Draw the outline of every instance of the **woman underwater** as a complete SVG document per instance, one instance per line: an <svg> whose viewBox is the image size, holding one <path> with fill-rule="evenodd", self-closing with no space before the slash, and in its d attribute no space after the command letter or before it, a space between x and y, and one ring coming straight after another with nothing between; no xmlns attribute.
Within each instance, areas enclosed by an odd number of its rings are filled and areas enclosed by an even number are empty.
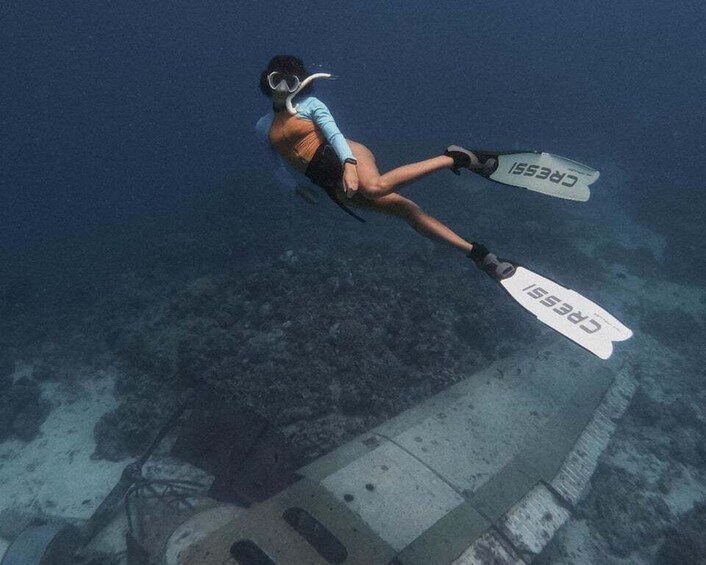
<svg viewBox="0 0 706 565"><path fill-rule="evenodd" d="M292 99L306 90L313 79L326 74L308 76L301 59L291 56L275 56L260 76L260 90L273 101L273 112L261 117L256 126L257 134L271 152L276 166L275 173L281 184L296 190L304 196L295 177L303 175L324 190L340 206L355 216L346 204L400 217L425 237L445 242L462 251L484 271L500 283L513 298L541 321L603 359L609 358L613 350L613 342L629 339L633 332L595 303L526 268L498 258L480 243L466 241L440 222L427 214L415 203L395 192L401 187L440 169L449 169L458 174L460 169L465 168L498 182L572 200L587 201L590 194L589 184L599 177L598 171L574 161L546 153L533 152L495 153L472 151L456 146L449 146L443 155L399 167L380 175L372 152L362 144L346 139L339 130L327 107L315 97L304 96L294 105Z"/></svg>
<svg viewBox="0 0 706 565"><path fill-rule="evenodd" d="M472 152L456 146L450 146L444 154L422 161L405 165L382 174L378 170L373 153L363 144L346 139L340 131L327 107L314 96L302 96L298 98L294 115L287 109L287 99L306 92L310 84L302 85L308 75L301 59L293 56L274 56L260 76L260 89L265 96L272 98L273 112L262 117L257 123L256 130L261 141L267 145L275 160L275 175L280 183L299 192L306 198L295 177L302 174L325 191L337 204L356 217L345 204L399 217L404 220L418 232L431 239L448 243L463 252L492 276L499 279L509 277L514 271L514 266L507 262L501 262L482 245L466 241L442 223L426 213L415 202L395 192L400 188L437 170L450 169L458 174L460 168L464 168L486 175L497 167L497 160L486 154Z"/></svg>

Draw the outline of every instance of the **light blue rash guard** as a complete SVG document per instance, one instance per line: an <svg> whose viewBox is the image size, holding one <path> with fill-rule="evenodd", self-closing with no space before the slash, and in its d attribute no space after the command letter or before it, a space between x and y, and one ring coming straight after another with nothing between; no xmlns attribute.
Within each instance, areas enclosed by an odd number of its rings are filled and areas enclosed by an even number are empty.
<svg viewBox="0 0 706 565"><path fill-rule="evenodd" d="M287 188L295 188L297 184L311 184L310 180L299 170L290 163L294 162L304 169L318 147L324 140L331 145L342 163L347 159L356 160L345 138L338 128L330 112L325 104L313 96L308 96L297 102L297 113L293 116L286 115L286 119L278 121L272 136L280 141L280 151L287 153L283 157L270 140L270 131L275 121L275 113L271 112L260 118L256 125L256 135L272 158L274 174L279 184ZM297 120L303 120L308 123L302 123Z"/></svg>

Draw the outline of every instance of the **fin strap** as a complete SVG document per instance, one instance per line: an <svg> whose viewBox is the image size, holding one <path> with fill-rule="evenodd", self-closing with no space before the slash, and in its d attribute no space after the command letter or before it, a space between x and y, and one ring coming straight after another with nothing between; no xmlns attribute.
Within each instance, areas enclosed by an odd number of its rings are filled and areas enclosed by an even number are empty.
<svg viewBox="0 0 706 565"><path fill-rule="evenodd" d="M516 267L510 262L499 258L488 250L484 245L476 242L471 242L473 247L467 256L473 260L479 268L498 281L508 278L515 273Z"/></svg>

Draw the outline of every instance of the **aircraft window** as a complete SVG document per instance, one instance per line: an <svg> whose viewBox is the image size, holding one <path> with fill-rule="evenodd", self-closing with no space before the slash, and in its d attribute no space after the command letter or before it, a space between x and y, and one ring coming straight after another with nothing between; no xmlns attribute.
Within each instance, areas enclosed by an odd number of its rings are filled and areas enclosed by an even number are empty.
<svg viewBox="0 0 706 565"><path fill-rule="evenodd" d="M232 557L236 559L240 565L276 565L252 540L241 540L231 545L230 552Z"/></svg>
<svg viewBox="0 0 706 565"><path fill-rule="evenodd" d="M291 526L325 559L330 563L338 564L344 562L348 556L348 552L344 546L328 529L305 510L297 507L293 507L286 510L283 515L284 520Z"/></svg>

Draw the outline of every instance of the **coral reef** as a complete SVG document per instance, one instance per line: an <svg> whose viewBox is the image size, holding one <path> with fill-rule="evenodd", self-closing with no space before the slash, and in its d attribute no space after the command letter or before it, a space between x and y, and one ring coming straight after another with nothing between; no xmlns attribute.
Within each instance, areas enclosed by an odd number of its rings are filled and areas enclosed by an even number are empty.
<svg viewBox="0 0 706 565"><path fill-rule="evenodd" d="M10 437L16 437L25 441L31 441L39 432L40 427L50 410L49 403L42 398L41 391L37 383L27 378L22 378L13 383L6 380L0 382L0 442Z"/></svg>
<svg viewBox="0 0 706 565"><path fill-rule="evenodd" d="M671 518L669 509L661 498L646 491L644 482L638 477L630 474L626 470L602 464L597 470L592 483L592 489L586 502L586 511L589 515L591 523L607 541L611 550L620 557L627 557L632 552L652 543L664 526Z"/></svg>
<svg viewBox="0 0 706 565"><path fill-rule="evenodd" d="M691 349L693 336L706 333L703 319L677 309L664 310L652 311L642 321L643 328L653 335L666 346L682 351Z"/></svg>
<svg viewBox="0 0 706 565"><path fill-rule="evenodd" d="M655 561L656 565L682 565L686 564L701 565L706 564L706 503L699 503L682 517L678 523L667 532L666 538L659 550Z"/></svg>
<svg viewBox="0 0 706 565"><path fill-rule="evenodd" d="M516 323L514 305L500 300L487 307L463 284L450 285L443 274L430 272L426 258L411 255L394 264L372 248L362 248L341 258L321 251L286 252L278 258L260 262L244 272L199 277L165 292L163 300L154 300L136 314L127 309L115 309L126 314L114 317L104 329L109 347L134 377L125 377L117 387L123 403L119 409L103 418L96 428L97 456L114 458L134 453L146 440L137 428L151 429L154 400L143 383L153 382L163 400L187 388L209 387L239 398L286 432L304 461L314 457L440 390L502 353L511 341L514 347L535 337ZM516 335L507 334L511 327L517 327Z"/></svg>

